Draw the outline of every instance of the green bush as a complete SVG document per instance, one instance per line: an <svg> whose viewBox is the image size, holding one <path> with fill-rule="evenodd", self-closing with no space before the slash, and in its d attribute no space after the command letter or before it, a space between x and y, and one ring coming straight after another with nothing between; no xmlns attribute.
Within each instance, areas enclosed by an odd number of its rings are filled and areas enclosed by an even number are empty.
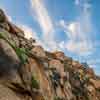
<svg viewBox="0 0 100 100"><path fill-rule="evenodd" d="M8 44L13 48L20 59L22 64L25 64L26 63L28 58L27 51L25 48L20 48L16 47L16 45L14 41L13 42L9 41L6 37L6 33L0 32L0 38L1 38L7 41Z"/></svg>
<svg viewBox="0 0 100 100"><path fill-rule="evenodd" d="M4 38L2 39L6 38L6 33L4 32L0 32L0 38Z"/></svg>
<svg viewBox="0 0 100 100"><path fill-rule="evenodd" d="M34 76L32 76L32 88L39 89L39 84L37 80L36 80Z"/></svg>
<svg viewBox="0 0 100 100"><path fill-rule="evenodd" d="M62 99L61 98L57 96L53 99L56 100L64 100Z"/></svg>
<svg viewBox="0 0 100 100"><path fill-rule="evenodd" d="M16 53L20 59L22 64L25 64L27 62L28 58L27 53L26 55L25 51L26 53L25 48L15 48Z"/></svg>

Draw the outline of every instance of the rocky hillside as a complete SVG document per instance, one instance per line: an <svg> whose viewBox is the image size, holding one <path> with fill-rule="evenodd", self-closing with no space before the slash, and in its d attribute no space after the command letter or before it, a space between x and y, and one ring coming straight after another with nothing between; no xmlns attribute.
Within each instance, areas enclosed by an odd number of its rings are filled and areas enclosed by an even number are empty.
<svg viewBox="0 0 100 100"><path fill-rule="evenodd" d="M58 51L54 52L48 52L43 49L40 45L35 45L35 40L33 39L26 39L24 36L24 32L16 26L14 24L10 23L2 10L0 10L0 100L100 100L100 77L96 76L93 70L85 63L82 64L77 61L76 61L69 57L65 56L63 52Z"/></svg>

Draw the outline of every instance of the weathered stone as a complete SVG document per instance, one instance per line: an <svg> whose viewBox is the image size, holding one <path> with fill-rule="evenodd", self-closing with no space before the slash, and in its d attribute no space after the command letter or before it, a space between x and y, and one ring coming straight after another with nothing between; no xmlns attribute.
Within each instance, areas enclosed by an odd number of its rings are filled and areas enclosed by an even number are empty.
<svg viewBox="0 0 100 100"><path fill-rule="evenodd" d="M59 52L55 52L53 53L56 58L63 61L65 60L65 56L63 52L57 51Z"/></svg>
<svg viewBox="0 0 100 100"><path fill-rule="evenodd" d="M41 95L43 94L35 93L33 95L33 99L31 100L45 100L45 98Z"/></svg>
<svg viewBox="0 0 100 100"><path fill-rule="evenodd" d="M61 98L65 98L64 92L62 90L60 86L58 88L57 86L56 92L58 97Z"/></svg>
<svg viewBox="0 0 100 100"><path fill-rule="evenodd" d="M9 22L8 22L10 29L10 31L9 32L14 34L14 33L18 35L20 37L24 37L24 32L19 28L15 25Z"/></svg>
<svg viewBox="0 0 100 100"><path fill-rule="evenodd" d="M12 37L10 33L4 29L2 28L0 28L0 33L4 33L4 37L8 40L10 41L12 38L10 37Z"/></svg>
<svg viewBox="0 0 100 100"><path fill-rule="evenodd" d="M40 57L46 57L46 54L44 50L41 46L35 46L32 50L33 53Z"/></svg>
<svg viewBox="0 0 100 100"><path fill-rule="evenodd" d="M8 73L12 70L17 69L19 67L20 61L18 57L13 49L5 40L1 39L0 40L0 73L1 75L7 73Z"/></svg>
<svg viewBox="0 0 100 100"><path fill-rule="evenodd" d="M66 81L64 86L64 90L65 94L67 100L72 100L74 98L74 94L73 96L71 86L69 82L70 81Z"/></svg>
<svg viewBox="0 0 100 100"><path fill-rule="evenodd" d="M98 80L90 79L90 81L94 86L96 89L100 89L100 80Z"/></svg>
<svg viewBox="0 0 100 100"><path fill-rule="evenodd" d="M79 80L77 79L73 79L72 78L71 83L74 87L79 88L81 87L81 84Z"/></svg>
<svg viewBox="0 0 100 100"><path fill-rule="evenodd" d="M53 59L49 62L49 68L55 68L57 71L57 73L58 71L61 76L62 77L63 77L67 74L64 72L64 66L59 60Z"/></svg>
<svg viewBox="0 0 100 100"><path fill-rule="evenodd" d="M3 22L5 23L0 23L0 27L8 31L10 30L10 28L8 24L9 23Z"/></svg>
<svg viewBox="0 0 100 100"><path fill-rule="evenodd" d="M9 41L13 41L11 42L15 44L14 45L18 48L20 45L19 37L18 37L14 34L11 35L12 40Z"/></svg>
<svg viewBox="0 0 100 100"><path fill-rule="evenodd" d="M42 66L39 64L37 63L39 62L34 59L29 59L29 64L27 64L24 66L23 67L22 71L21 72L23 75L23 79L26 84L26 86L28 86L29 87L31 83L31 80L32 76L36 76L35 77L39 83L40 87L40 89L45 97L46 99L47 97L47 100L49 100L49 98L54 98L53 97L52 93L52 89L48 80L47 81L47 76L44 75L46 75L43 70L43 66ZM50 99L51 100L53 99Z"/></svg>
<svg viewBox="0 0 100 100"><path fill-rule="evenodd" d="M19 97L21 96L16 95L16 93L15 93L10 89L0 84L0 100L24 100L26 99Z"/></svg>
<svg viewBox="0 0 100 100"><path fill-rule="evenodd" d="M78 69L81 69L82 68L82 64L81 64L77 61L73 61L72 64L72 66Z"/></svg>
<svg viewBox="0 0 100 100"><path fill-rule="evenodd" d="M32 38L31 38L28 40L32 43L36 43L36 40Z"/></svg>
<svg viewBox="0 0 100 100"><path fill-rule="evenodd" d="M20 46L24 46L28 44L22 39L20 44L22 45Z"/></svg>
<svg viewBox="0 0 100 100"><path fill-rule="evenodd" d="M34 46L33 47L33 42L29 40L26 39L25 41L27 46L26 48L32 49Z"/></svg>
<svg viewBox="0 0 100 100"><path fill-rule="evenodd" d="M94 72L92 68L88 68L84 71L88 74L89 77L94 77L94 75L95 77Z"/></svg>
<svg viewBox="0 0 100 100"><path fill-rule="evenodd" d="M6 19L6 17L2 9L0 9L0 22L4 22Z"/></svg>
<svg viewBox="0 0 100 100"><path fill-rule="evenodd" d="M96 92L95 88L91 85L89 85L88 87L87 85L87 89L88 93L87 91L88 97L88 99L91 100L99 100L96 96Z"/></svg>
<svg viewBox="0 0 100 100"><path fill-rule="evenodd" d="M8 58L9 56L9 59L11 59L16 62L19 63L17 62L21 62L20 61L17 55L14 50L5 40L1 39L0 40L0 51L4 53ZM2 55L1 52L0 54Z"/></svg>

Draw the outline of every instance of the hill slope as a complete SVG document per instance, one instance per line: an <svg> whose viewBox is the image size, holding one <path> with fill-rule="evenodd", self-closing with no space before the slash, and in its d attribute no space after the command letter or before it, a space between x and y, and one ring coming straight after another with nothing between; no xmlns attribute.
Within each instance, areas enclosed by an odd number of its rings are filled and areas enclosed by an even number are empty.
<svg viewBox="0 0 100 100"><path fill-rule="evenodd" d="M93 70L86 65L88 64L81 64L77 61L75 61L71 58L64 55L64 53L59 51L53 52L48 52L44 50L41 46L37 45L35 45L35 40L31 39L29 40L24 37L24 32L16 26L9 22L7 18L2 10L0 10L0 100L100 100L100 77L96 76Z"/></svg>

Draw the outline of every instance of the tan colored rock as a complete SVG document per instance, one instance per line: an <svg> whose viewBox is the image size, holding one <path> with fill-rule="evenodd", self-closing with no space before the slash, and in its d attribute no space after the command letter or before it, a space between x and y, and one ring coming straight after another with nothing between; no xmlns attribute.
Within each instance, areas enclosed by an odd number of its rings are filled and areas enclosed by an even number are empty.
<svg viewBox="0 0 100 100"><path fill-rule="evenodd" d="M72 66L72 58L70 57L65 56L65 60L64 64L66 62L67 65Z"/></svg>
<svg viewBox="0 0 100 100"><path fill-rule="evenodd" d="M24 30L23 32L20 28L13 24L9 22L8 23L8 24L10 28L9 32L15 34L16 34L20 37L24 37Z"/></svg>
<svg viewBox="0 0 100 100"><path fill-rule="evenodd" d="M36 55L40 57L46 57L46 54L44 50L41 46L35 46L32 50L32 52Z"/></svg>
<svg viewBox="0 0 100 100"><path fill-rule="evenodd" d="M100 89L100 80L98 80L90 79L90 81L94 86L96 89Z"/></svg>
<svg viewBox="0 0 100 100"><path fill-rule="evenodd" d="M1 8L0 10L0 22L3 22L7 20L7 16L6 18L5 14Z"/></svg>
<svg viewBox="0 0 100 100"><path fill-rule="evenodd" d="M18 62L16 63L20 62L20 61L15 51L14 50L5 40L1 39L0 40L0 48L3 53L7 56L14 61Z"/></svg>
<svg viewBox="0 0 100 100"><path fill-rule="evenodd" d="M71 86L72 85L68 82L70 81L66 81L64 87L64 92L67 100L73 100L74 96L72 93Z"/></svg>
<svg viewBox="0 0 100 100"><path fill-rule="evenodd" d="M96 98L96 92L95 88L91 85L87 86L87 91L88 89L87 95L88 93L88 99L91 100L99 100L97 96Z"/></svg>
<svg viewBox="0 0 100 100"><path fill-rule="evenodd" d="M13 91L5 86L4 86L0 84L0 100L25 100L25 98L23 97L21 97Z"/></svg>
<svg viewBox="0 0 100 100"><path fill-rule="evenodd" d="M7 73L9 77L9 73L11 76L12 72L13 72L18 69L20 64L20 60L17 55L13 48L4 40L2 39L0 39L0 75L7 75Z"/></svg>
<svg viewBox="0 0 100 100"><path fill-rule="evenodd" d="M95 89L92 85L88 85L90 86L87 86L88 91L91 92L95 91Z"/></svg>
<svg viewBox="0 0 100 100"><path fill-rule="evenodd" d="M64 72L64 64L62 64L59 60L53 59L50 61L49 62L49 66L50 68L54 68L58 71L61 76L62 77L63 77L67 74Z"/></svg>
<svg viewBox="0 0 100 100"><path fill-rule="evenodd" d="M53 93L52 88L52 86L51 88L50 82L47 77L43 69L43 67L37 60L33 59L29 59L28 61L30 62L23 67L23 70L22 74L23 72L23 77L25 82L28 86L29 88L31 81L31 77L34 76L38 82L40 86L40 90L45 98L48 100L52 100L53 96L54 91Z"/></svg>
<svg viewBox="0 0 100 100"><path fill-rule="evenodd" d="M94 73L93 69L92 68L88 68L87 67L86 72L90 78L95 76Z"/></svg>
<svg viewBox="0 0 100 100"><path fill-rule="evenodd" d="M31 100L35 99L33 100L45 100L43 96L40 94L33 94L33 99Z"/></svg>
<svg viewBox="0 0 100 100"><path fill-rule="evenodd" d="M77 69L81 69L82 67L82 65L77 61L72 61L72 66L76 68Z"/></svg>
<svg viewBox="0 0 100 100"><path fill-rule="evenodd" d="M98 91L97 90L97 95L96 95L98 99L99 100L100 96L100 92Z"/></svg>
<svg viewBox="0 0 100 100"><path fill-rule="evenodd" d="M53 53L56 58L60 60L64 61L65 57L64 53L60 51L55 52Z"/></svg>
<svg viewBox="0 0 100 100"><path fill-rule="evenodd" d="M63 98L65 98L64 90L63 92L61 88L62 87L57 87L56 92L58 97Z"/></svg>
<svg viewBox="0 0 100 100"><path fill-rule="evenodd" d="M10 28L8 24L9 23L4 22L2 23L0 23L0 27L8 31L10 30Z"/></svg>
<svg viewBox="0 0 100 100"><path fill-rule="evenodd" d="M3 28L0 27L0 33L4 33L4 36L6 39L11 41L11 37L12 37L10 33Z"/></svg>
<svg viewBox="0 0 100 100"><path fill-rule="evenodd" d="M22 32L24 36L24 32L19 28L13 24L8 21L8 19L3 11L3 10L0 9L0 22L3 22L1 23L0 24L1 24L3 28L12 33L21 33L22 35Z"/></svg>

